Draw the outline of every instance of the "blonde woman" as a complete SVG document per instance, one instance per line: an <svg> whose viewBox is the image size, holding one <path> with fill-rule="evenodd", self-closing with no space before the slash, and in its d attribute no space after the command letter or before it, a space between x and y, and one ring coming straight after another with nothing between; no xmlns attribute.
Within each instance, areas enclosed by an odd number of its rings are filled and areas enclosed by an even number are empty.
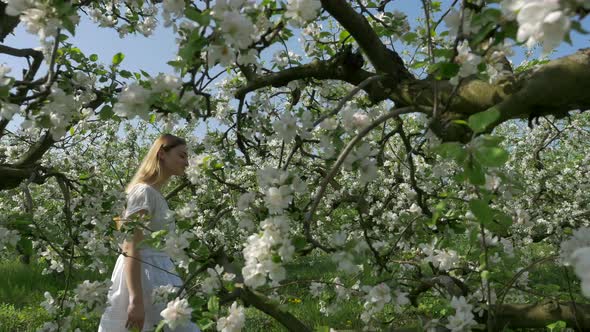
<svg viewBox="0 0 590 332"><path fill-rule="evenodd" d="M124 241L122 249L125 254L118 257L111 279L113 284L109 292L109 304L100 321L98 332L153 331L161 319L160 312L165 308L166 304L154 304L152 300L152 290L160 286L172 285L180 288L182 281L175 273L173 264L169 256L162 252L152 248L138 248L137 244L150 232L166 229L174 232L174 223L170 218L170 211L161 190L171 177L183 175L188 163L186 141L174 135L166 134L156 139L127 188L127 204L123 217L123 221L140 217L139 221L145 223L144 227L136 227L131 240ZM189 322L172 331L200 331L195 324Z"/></svg>

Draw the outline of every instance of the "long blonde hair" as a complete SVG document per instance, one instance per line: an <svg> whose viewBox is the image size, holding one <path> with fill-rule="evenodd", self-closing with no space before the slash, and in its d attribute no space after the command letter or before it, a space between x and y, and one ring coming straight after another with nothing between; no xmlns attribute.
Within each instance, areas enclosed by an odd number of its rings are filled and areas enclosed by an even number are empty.
<svg viewBox="0 0 590 332"><path fill-rule="evenodd" d="M160 149L167 151L177 146L186 145L186 141L182 138L169 134L164 134L154 141L147 154L142 161L137 171L132 179L127 186L125 190L128 194L132 187L138 183L143 183L152 184L157 181L161 174L160 161L158 157L158 153Z"/></svg>

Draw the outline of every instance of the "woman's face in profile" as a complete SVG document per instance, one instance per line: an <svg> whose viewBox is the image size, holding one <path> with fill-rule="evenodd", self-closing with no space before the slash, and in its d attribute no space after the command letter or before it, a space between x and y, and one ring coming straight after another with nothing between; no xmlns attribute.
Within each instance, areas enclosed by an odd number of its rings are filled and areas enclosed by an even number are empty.
<svg viewBox="0 0 590 332"><path fill-rule="evenodd" d="M175 175L179 176L184 175L186 167L188 166L188 154L186 145L179 145L175 147L164 153L164 155L162 159L163 165L171 175Z"/></svg>

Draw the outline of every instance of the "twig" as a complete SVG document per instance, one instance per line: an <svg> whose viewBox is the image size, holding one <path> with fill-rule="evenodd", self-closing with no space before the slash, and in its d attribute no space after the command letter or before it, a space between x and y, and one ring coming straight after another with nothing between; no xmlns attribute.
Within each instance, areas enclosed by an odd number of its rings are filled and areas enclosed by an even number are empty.
<svg viewBox="0 0 590 332"><path fill-rule="evenodd" d="M359 91L363 89L367 86L375 81L382 79L386 76L384 75L375 75L367 78L360 83L354 88L342 99L339 102L334 109L330 112L320 117L313 123L313 127L315 127L325 120L327 118L333 116L338 113L343 106L356 95Z"/></svg>
<svg viewBox="0 0 590 332"><path fill-rule="evenodd" d="M363 137L367 135L370 131L378 126L382 123L394 117L404 114L414 112L415 108L411 106L391 110L389 113L382 115L366 127L360 131L358 135L354 137L342 151L339 156L336 162L321 183L310 209L305 215L304 222L304 228L307 240L317 247L330 252L331 250L317 242L312 236L310 227L311 221L330 181L336 174L344 161L357 143L361 141Z"/></svg>

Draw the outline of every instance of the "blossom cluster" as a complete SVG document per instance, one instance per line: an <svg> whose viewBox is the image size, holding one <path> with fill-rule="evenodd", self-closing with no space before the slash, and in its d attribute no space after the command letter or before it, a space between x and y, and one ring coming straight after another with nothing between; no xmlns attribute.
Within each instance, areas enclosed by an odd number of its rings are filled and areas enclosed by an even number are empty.
<svg viewBox="0 0 590 332"><path fill-rule="evenodd" d="M68 7L59 8L47 1L33 0L3 0L6 4L5 14L12 16L19 16L20 20L25 26L27 32L38 35L42 43L46 42L47 38L56 37L57 31L65 26L65 20L74 25L77 24L80 18L77 13L69 14Z"/></svg>
<svg viewBox="0 0 590 332"><path fill-rule="evenodd" d="M446 271L450 270L451 268L456 267L459 262L459 257L457 252L453 250L438 249L434 249L432 245L422 244L421 243L420 247L422 251L426 256L423 261L432 263L436 267L441 270Z"/></svg>
<svg viewBox="0 0 590 332"><path fill-rule="evenodd" d="M519 0L504 0L502 3L504 14L508 17L516 15L516 19L519 25L517 35L517 41L526 43L529 49L538 43L543 44L543 53L548 53L560 44L564 39L568 33L571 27L571 23L570 16L575 13L575 8L569 8L566 1L554 0L535 0L531 1ZM589 7L587 2L582 5Z"/></svg>
<svg viewBox="0 0 590 332"><path fill-rule="evenodd" d="M572 236L561 243L560 252L560 259L563 264L574 266L574 271L581 281L582 292L586 297L590 297L590 228L586 227L581 227L573 232Z"/></svg>
<svg viewBox="0 0 590 332"><path fill-rule="evenodd" d="M286 272L283 266L279 263L275 262L274 255L278 255L283 263L291 260L295 249L291 243L289 236L289 219L284 216L275 216L268 218L261 223L262 234L254 234L249 236L243 251L245 262L242 272L244 279L246 285L255 289L266 284L268 275L273 284L277 284L286 278Z"/></svg>
<svg viewBox="0 0 590 332"><path fill-rule="evenodd" d="M174 330L177 326L182 326L189 322L191 318L192 309L191 309L187 300L185 299L176 298L172 301L168 302L167 306L160 314L163 318L165 322L170 328Z"/></svg>
<svg viewBox="0 0 590 332"><path fill-rule="evenodd" d="M104 281L97 281L91 282L88 280L83 281L82 283L78 285L74 291L75 295L75 299L77 303L85 303L85 307L87 310L90 309L95 312L101 314L108 305L108 301L107 297L109 289L113 283L108 279Z"/></svg>
<svg viewBox="0 0 590 332"><path fill-rule="evenodd" d="M216 325L217 331L224 332L239 332L244 328L245 324L245 315L244 308L238 304L234 301L230 307L228 316L222 317L218 320Z"/></svg>
<svg viewBox="0 0 590 332"><path fill-rule="evenodd" d="M164 247L161 249L168 255L177 263L179 267L187 269L189 264L190 260L185 251L190 245L190 241L193 236L191 232L183 232L179 234L175 232L171 232L166 235Z"/></svg>
<svg viewBox="0 0 590 332"><path fill-rule="evenodd" d="M2 226L0 226L0 248L4 248L8 247L6 246L15 247L19 240L20 240L20 236L18 232L14 230L10 230Z"/></svg>
<svg viewBox="0 0 590 332"><path fill-rule="evenodd" d="M159 98L164 98L167 94L177 93L182 84L180 78L169 74L160 73L155 77L150 79L146 84L141 84L136 82L126 85L119 95L118 102L114 105L113 110L117 115L124 118L131 119L137 116L146 121L150 121L152 104L156 102ZM180 102L182 103L190 100L191 93L188 91ZM190 105L183 105L187 107Z"/></svg>
<svg viewBox="0 0 590 332"><path fill-rule="evenodd" d="M458 297L453 297L451 301L451 306L455 311L455 315L448 317L448 322L445 326L453 332L471 331L471 328L478 324L474 319L473 310L473 306L467 302L467 300L462 296Z"/></svg>

